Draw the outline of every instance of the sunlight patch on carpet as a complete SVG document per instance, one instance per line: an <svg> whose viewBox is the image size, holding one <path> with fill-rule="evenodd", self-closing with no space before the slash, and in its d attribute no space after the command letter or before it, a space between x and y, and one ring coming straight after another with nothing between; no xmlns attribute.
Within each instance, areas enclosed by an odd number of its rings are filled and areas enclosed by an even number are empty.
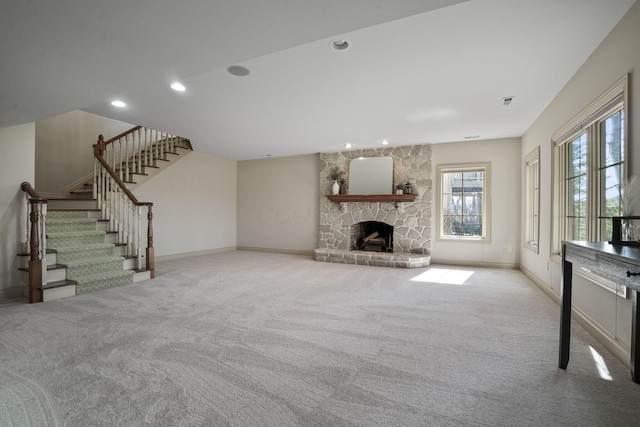
<svg viewBox="0 0 640 427"><path fill-rule="evenodd" d="M474 273L473 271L444 269L432 268L425 272L418 275L411 279L411 281L458 285L463 285L470 276Z"/></svg>
<svg viewBox="0 0 640 427"><path fill-rule="evenodd" d="M606 365L606 363L602 357L593 347L589 346L590 351L593 359L598 370L600 377L606 380L611 381L613 380L610 374L609 370Z"/></svg>

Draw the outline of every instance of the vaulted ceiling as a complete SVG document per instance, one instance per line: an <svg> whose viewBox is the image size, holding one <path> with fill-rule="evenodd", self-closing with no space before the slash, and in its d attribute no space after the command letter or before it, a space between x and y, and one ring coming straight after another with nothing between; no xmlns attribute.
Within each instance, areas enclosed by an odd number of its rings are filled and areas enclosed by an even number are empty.
<svg viewBox="0 0 640 427"><path fill-rule="evenodd" d="M393 146L521 136L632 5L635 0L271 0L109 0L11 0L3 4L0 22L1 93L0 98L0 127L30 122L78 109L188 137L198 151L238 160L344 150L348 142L355 148L377 147L385 139ZM251 72L243 78L229 74L226 67L240 64ZM333 40L348 40L348 49L334 50ZM178 80L187 90L177 93L168 86ZM110 104L115 98L128 104L122 109ZM503 97L513 97L510 105L504 106Z"/></svg>

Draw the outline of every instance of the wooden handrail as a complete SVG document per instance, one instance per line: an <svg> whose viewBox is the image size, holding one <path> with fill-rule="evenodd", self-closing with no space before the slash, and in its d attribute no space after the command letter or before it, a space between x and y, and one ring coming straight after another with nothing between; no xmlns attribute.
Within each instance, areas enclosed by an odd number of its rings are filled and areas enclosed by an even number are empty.
<svg viewBox="0 0 640 427"><path fill-rule="evenodd" d="M30 183L25 181L21 185L21 189L26 193L33 199L35 199L40 201L44 201L47 199L43 199L31 185Z"/></svg>
<svg viewBox="0 0 640 427"><path fill-rule="evenodd" d="M94 146L94 155L95 157L125 193L134 205L139 206L151 206L154 204L150 202L139 202L135 196L130 191L125 185L112 168L104 159L100 154L100 150L97 143Z"/></svg>
<svg viewBox="0 0 640 427"><path fill-rule="evenodd" d="M130 134L142 128L142 126L137 126L124 132L110 139L105 142L105 147L110 144L117 140L122 138L129 134Z"/></svg>

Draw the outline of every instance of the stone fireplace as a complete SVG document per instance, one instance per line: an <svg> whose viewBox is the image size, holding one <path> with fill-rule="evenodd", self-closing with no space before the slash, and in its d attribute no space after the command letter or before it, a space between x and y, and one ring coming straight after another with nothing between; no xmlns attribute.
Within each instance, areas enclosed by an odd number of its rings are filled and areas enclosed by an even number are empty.
<svg viewBox="0 0 640 427"><path fill-rule="evenodd" d="M417 145L379 149L357 150L345 152L320 154L320 205L319 248L315 250L316 260L321 261L399 267L424 267L430 265L431 233L431 145ZM348 196L348 177L350 161L361 157L388 156L393 158L393 177L394 184L408 181L412 183L415 200L409 201L387 201L391 195L371 201L353 201L333 202L326 197L332 194L331 189L332 181L328 179L329 170L336 165L346 174ZM381 223L389 227L388 231L378 232L377 238L385 238L385 243L377 239L378 249L372 245L358 247L358 241L368 236L361 236L357 224L371 222Z"/></svg>

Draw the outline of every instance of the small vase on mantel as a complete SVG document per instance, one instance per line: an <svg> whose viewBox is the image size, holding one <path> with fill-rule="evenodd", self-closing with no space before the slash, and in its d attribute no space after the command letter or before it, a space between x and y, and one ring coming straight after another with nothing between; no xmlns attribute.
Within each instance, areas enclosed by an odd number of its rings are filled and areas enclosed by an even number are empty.
<svg viewBox="0 0 640 427"><path fill-rule="evenodd" d="M334 195L338 195L340 190L340 186L337 181L338 180L334 180L334 182L332 186L332 194Z"/></svg>

